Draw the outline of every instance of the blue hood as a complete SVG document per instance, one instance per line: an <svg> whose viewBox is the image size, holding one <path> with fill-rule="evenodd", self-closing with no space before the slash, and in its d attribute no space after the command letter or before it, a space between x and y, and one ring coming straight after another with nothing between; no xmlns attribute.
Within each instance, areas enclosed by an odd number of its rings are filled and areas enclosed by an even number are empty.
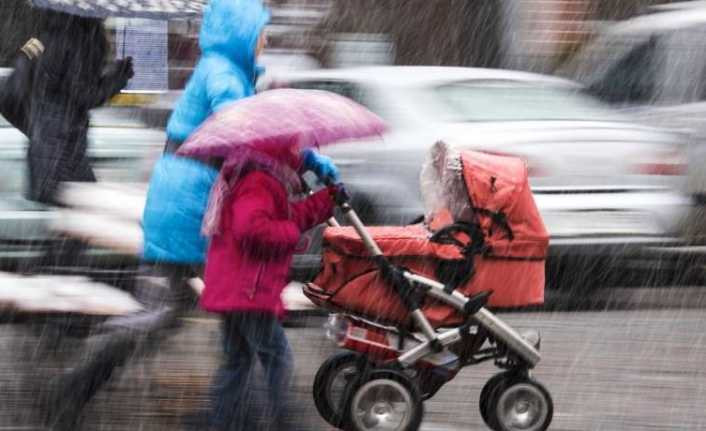
<svg viewBox="0 0 706 431"><path fill-rule="evenodd" d="M199 43L203 54L216 53L228 58L241 68L245 72L249 74L249 78L254 79L257 72L254 68L256 43L259 35L271 17L260 0L211 0L204 11Z"/></svg>
<svg viewBox="0 0 706 431"><path fill-rule="evenodd" d="M183 93L175 107L167 127L168 138L178 144L185 141L211 114L230 103L254 94L254 87L260 68L255 65L255 51L258 37L269 20L269 14L260 0L211 0L204 12L200 37L200 44L202 55Z"/></svg>

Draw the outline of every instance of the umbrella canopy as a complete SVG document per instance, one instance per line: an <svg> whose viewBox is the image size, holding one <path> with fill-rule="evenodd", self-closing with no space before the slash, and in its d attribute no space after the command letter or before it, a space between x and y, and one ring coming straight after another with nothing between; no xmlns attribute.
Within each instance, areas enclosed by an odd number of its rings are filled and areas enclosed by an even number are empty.
<svg viewBox="0 0 706 431"><path fill-rule="evenodd" d="M255 149L265 149L291 145L295 143L301 148L326 145L341 140L361 138L382 134L386 126L380 117L351 100L333 93L319 90L277 89L260 93L255 96L242 99L212 116L181 146L177 154L197 158L220 157L228 159L237 158L239 154L248 154L242 150L244 146Z"/></svg>
<svg viewBox="0 0 706 431"><path fill-rule="evenodd" d="M86 17L98 18L115 17L128 17L154 19L187 18L201 14L207 0L29 0L36 7Z"/></svg>
<svg viewBox="0 0 706 431"><path fill-rule="evenodd" d="M213 115L197 130L189 138L177 151L178 155L202 159L221 158L225 160L218 178L212 190L207 211L204 218L203 232L210 236L219 230L221 208L232 182L238 179L244 166L254 162L276 177L284 184L293 184L296 177L291 149L326 145L340 140L361 138L381 134L385 128L382 120L376 115L351 100L333 93L317 90L278 89L263 92L236 102Z"/></svg>

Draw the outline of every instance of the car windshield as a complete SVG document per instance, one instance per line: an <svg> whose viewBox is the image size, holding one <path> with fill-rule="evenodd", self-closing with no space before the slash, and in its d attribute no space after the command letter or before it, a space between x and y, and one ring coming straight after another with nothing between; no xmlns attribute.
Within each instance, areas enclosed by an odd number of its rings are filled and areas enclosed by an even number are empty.
<svg viewBox="0 0 706 431"><path fill-rule="evenodd" d="M521 121L544 120L616 120L616 114L597 100L574 88L527 85L520 83L485 83L457 83L440 86L433 89L435 96L447 109L440 113L446 121Z"/></svg>

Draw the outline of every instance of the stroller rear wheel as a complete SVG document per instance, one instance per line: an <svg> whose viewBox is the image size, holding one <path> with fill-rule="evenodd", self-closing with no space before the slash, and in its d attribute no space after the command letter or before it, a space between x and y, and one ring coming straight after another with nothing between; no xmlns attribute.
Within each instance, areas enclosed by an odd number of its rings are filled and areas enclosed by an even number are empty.
<svg viewBox="0 0 706 431"><path fill-rule="evenodd" d="M550 394L544 386L528 377L521 375L506 373L501 373L493 388L490 388L490 392L486 399L487 404L485 410L487 417L486 422L490 428L496 431L545 431L550 425L553 415L553 402Z"/></svg>
<svg viewBox="0 0 706 431"><path fill-rule="evenodd" d="M346 416L348 420L346 426L348 431L417 431L423 418L423 402L418 389L412 380L402 373L390 370L375 370L358 381L355 388L350 392L350 400Z"/></svg>
<svg viewBox="0 0 706 431"><path fill-rule="evenodd" d="M345 397L348 387L354 380L366 360L359 354L351 352L344 352L329 357L320 367L316 374L313 385L313 395L316 408L322 418L332 426L340 427L343 421L345 409Z"/></svg>

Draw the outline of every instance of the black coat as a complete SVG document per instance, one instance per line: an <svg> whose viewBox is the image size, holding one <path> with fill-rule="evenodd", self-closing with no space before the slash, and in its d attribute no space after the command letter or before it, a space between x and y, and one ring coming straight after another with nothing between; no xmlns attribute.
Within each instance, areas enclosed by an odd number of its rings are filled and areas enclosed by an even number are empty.
<svg viewBox="0 0 706 431"><path fill-rule="evenodd" d="M29 105L28 135L30 139L28 152L29 184L27 195L29 199L56 205L56 192L60 182L71 181L96 181L87 153L87 137L90 110L103 104L125 86L132 72L129 61L114 62L105 68L109 47L102 21L47 11L41 22L39 38L46 48L34 66Z"/></svg>

